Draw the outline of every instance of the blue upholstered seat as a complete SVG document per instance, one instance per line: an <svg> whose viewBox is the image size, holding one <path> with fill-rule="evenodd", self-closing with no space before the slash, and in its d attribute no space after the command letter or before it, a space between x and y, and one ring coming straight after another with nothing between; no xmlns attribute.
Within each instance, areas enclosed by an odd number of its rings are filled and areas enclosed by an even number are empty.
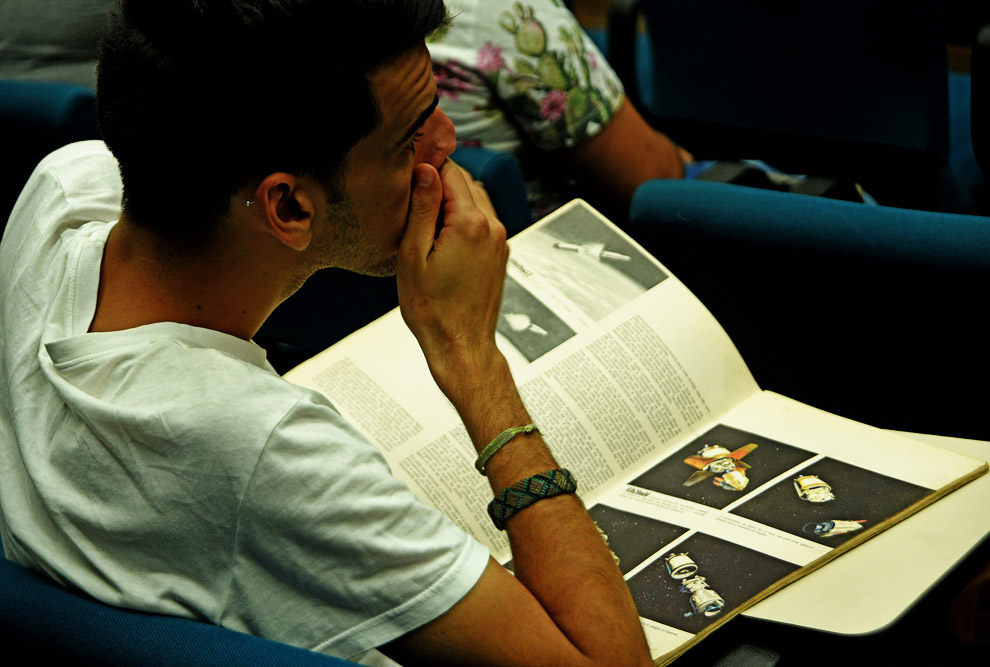
<svg viewBox="0 0 990 667"><path fill-rule="evenodd" d="M104 667L189 667L227 665L266 665L272 667L342 667L354 663L220 627L187 619L149 614L115 608L64 588L41 575L0 557L0 633L7 656L29 656L28 664L90 665Z"/></svg>
<svg viewBox="0 0 990 667"><path fill-rule="evenodd" d="M636 192L631 211L631 231L700 298L729 333L761 386L840 415L886 428L987 439L986 406L990 398L990 348L987 344L986 310L990 288L990 218L867 205L703 181L649 181Z"/></svg>

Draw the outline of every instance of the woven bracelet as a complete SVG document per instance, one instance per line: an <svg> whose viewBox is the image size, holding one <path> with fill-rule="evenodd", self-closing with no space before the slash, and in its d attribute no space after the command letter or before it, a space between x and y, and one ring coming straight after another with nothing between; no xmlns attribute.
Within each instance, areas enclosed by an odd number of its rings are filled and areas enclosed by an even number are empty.
<svg viewBox="0 0 990 667"><path fill-rule="evenodd" d="M538 430L535 424L531 423L525 426L509 428L504 431L494 438L482 451L478 457L475 464L478 471L483 475L487 475L485 468L490 458L515 436L524 433L529 433L535 430Z"/></svg>
<svg viewBox="0 0 990 667"><path fill-rule="evenodd" d="M497 530L504 530L505 523L512 516L521 510L538 501L558 495L568 493L575 493L577 486L571 474L567 469L555 469L528 477L500 492L488 505L488 512Z"/></svg>

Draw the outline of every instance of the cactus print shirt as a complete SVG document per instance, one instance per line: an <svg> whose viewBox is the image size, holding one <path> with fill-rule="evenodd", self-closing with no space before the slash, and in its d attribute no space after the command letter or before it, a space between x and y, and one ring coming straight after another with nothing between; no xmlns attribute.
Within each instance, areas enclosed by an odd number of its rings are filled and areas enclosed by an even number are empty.
<svg viewBox="0 0 990 667"><path fill-rule="evenodd" d="M561 0L532 0L512 3L507 0L447 0L453 23L428 40L442 109L455 124L459 145L484 147L514 154L520 161L529 183L536 218L549 211L539 210L564 202L553 202L546 183L534 183L531 169L541 153L569 148L597 134L611 119L623 98L623 88L617 76Z"/></svg>

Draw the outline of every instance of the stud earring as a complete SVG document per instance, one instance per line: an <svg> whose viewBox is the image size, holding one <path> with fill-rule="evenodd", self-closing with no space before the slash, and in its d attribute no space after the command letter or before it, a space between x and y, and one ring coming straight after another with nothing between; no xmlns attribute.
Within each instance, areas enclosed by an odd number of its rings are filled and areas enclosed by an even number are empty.
<svg viewBox="0 0 990 667"><path fill-rule="evenodd" d="M252 200L248 200L247 202L246 200L245 206L249 206L248 207L254 204L255 202Z"/></svg>

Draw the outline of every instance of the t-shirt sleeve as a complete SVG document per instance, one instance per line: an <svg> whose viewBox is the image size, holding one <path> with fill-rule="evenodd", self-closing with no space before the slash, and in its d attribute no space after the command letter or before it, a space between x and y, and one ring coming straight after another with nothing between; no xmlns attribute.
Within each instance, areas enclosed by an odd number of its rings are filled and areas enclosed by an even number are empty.
<svg viewBox="0 0 990 667"><path fill-rule="evenodd" d="M474 586L489 560L488 550L440 513L420 503L403 483L392 476L382 455L328 405L313 396L300 401L274 431L254 471L240 512L236 553L224 625L347 659L394 639L444 613Z"/></svg>
<svg viewBox="0 0 990 667"><path fill-rule="evenodd" d="M612 118L623 98L623 88L617 76L571 12L558 0L533 0L527 4L498 1L454 0L450 3L453 19L449 28L433 37L430 44L442 96L455 97L441 102L442 108L453 107L456 115L476 115L475 122L464 122L474 143L502 150L498 122L519 132L539 150L553 150L572 146L597 134ZM488 96L487 104L480 104L472 94L475 84ZM449 112L460 134L462 124ZM465 70L478 80L474 83L464 76Z"/></svg>

